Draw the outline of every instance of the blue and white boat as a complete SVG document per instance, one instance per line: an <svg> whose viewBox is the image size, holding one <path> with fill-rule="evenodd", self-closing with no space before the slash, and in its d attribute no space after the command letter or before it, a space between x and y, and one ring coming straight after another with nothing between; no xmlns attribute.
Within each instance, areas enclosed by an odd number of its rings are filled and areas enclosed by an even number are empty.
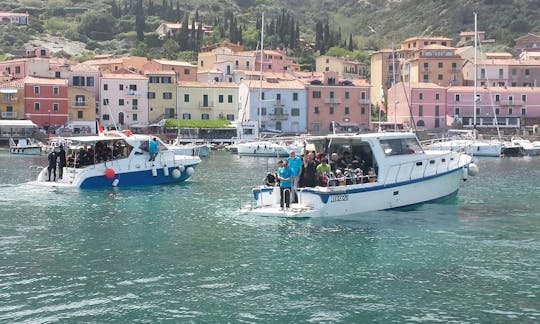
<svg viewBox="0 0 540 324"><path fill-rule="evenodd" d="M47 168L42 169L36 180L28 184L49 187L74 188L86 189L91 188L116 187L166 184L183 182L195 173L194 169L202 160L196 156L177 155L172 151L157 137L158 149L156 156L152 159L148 151L148 143L152 136L133 134L128 131L110 131L99 135L92 136L70 137L65 138L70 143L66 148L66 166L62 168L63 178L59 178L59 169L56 173L56 182L53 175L50 179Z"/></svg>
<svg viewBox="0 0 540 324"><path fill-rule="evenodd" d="M360 164L363 170L355 170L349 179L343 179L341 185L331 181L329 187L324 181L313 187L297 188L295 191L299 202L290 204L289 208L280 208L280 187L263 185L253 188L253 202L240 210L246 214L264 216L287 217L336 217L359 214L365 212L398 208L429 202L438 201L456 195L461 182L467 179L468 175L477 175L478 169L470 156L461 152L447 151L425 151L414 133L371 133L369 134L340 134L308 138L307 143L314 146L316 152L328 156L333 153L351 158L350 164ZM339 174L347 173L335 171Z"/></svg>

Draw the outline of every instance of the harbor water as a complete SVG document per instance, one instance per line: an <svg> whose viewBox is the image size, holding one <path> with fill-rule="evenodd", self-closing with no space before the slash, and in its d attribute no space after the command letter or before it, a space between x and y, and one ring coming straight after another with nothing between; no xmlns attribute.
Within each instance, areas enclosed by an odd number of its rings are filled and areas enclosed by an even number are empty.
<svg viewBox="0 0 540 324"><path fill-rule="evenodd" d="M239 207L250 202L251 186L261 184L266 171L274 168L275 158L240 157L226 152L216 152L202 162L191 179L183 184L148 187L80 191L37 188L23 184L37 175L36 165L46 165L46 157L0 155L0 323L108 322L185 323L261 323L265 322L288 323L440 322L451 323L540 323L540 158L488 158L477 161L481 174L463 183L457 197L443 203L421 205L411 210L374 212L341 219L282 219L250 217L239 214Z"/></svg>

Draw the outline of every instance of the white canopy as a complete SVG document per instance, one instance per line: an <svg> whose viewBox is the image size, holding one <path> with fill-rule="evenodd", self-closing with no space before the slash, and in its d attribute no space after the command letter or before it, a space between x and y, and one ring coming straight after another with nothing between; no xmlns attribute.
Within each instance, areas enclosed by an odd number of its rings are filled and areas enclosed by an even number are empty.
<svg viewBox="0 0 540 324"><path fill-rule="evenodd" d="M30 120L0 120L0 128L37 128L38 126Z"/></svg>

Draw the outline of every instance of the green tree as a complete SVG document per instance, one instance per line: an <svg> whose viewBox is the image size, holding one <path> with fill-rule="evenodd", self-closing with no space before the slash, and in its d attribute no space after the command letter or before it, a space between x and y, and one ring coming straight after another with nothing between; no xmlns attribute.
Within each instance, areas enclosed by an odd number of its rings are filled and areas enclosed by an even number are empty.
<svg viewBox="0 0 540 324"><path fill-rule="evenodd" d="M173 60L177 58L177 54L180 49L180 47L177 42L173 39L169 38L164 42L163 47L163 53L166 58L169 59Z"/></svg>
<svg viewBox="0 0 540 324"><path fill-rule="evenodd" d="M137 36L137 40L139 41L143 41L144 39L145 20L143 7L142 0L138 0L136 8L135 20L135 24Z"/></svg>
<svg viewBox="0 0 540 324"><path fill-rule="evenodd" d="M96 40L111 40L115 34L116 20L110 13L106 12L89 11L82 16L81 22L78 28L78 32L85 35L90 38Z"/></svg>

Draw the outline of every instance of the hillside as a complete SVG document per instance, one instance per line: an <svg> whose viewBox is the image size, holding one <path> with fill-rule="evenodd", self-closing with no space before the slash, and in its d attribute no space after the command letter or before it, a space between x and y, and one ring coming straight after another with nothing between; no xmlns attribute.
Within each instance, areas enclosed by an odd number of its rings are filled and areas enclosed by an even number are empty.
<svg viewBox="0 0 540 324"><path fill-rule="evenodd" d="M147 13L150 9L169 5L169 18L145 15L145 49L164 46L151 32L163 21L181 21L187 12L192 18L196 10L202 22L212 24L219 20L223 25L221 32L232 23L223 18L229 12L243 32L243 41L250 47L256 46L257 32L255 25L258 16L264 11L268 22L279 20L282 8L288 10L298 24L301 39L311 42L315 42L315 25L317 21L327 21L331 29L340 36L342 45L352 36L355 47L361 50L374 50L390 46L412 36L427 35L445 36L457 39L460 31L473 30L473 11L478 13L480 30L486 31L486 37L495 39L501 51L511 47L515 38L530 32L540 33L540 16L536 15L540 4L539 0L354 0L209 0L203 2L194 0L143 0L144 9ZM29 12L32 16L32 26L25 27L0 26L0 54L10 53L17 54L22 45L42 34L53 35L85 43L88 50L96 52L107 52L126 53L141 45L137 41L135 12L136 0L47 0L24 0L20 1L0 0L0 11ZM81 27L89 13L113 18L98 25L112 35L103 39L93 39L84 33ZM124 9L128 13L116 18L110 17L112 4ZM204 40L209 42L221 40L218 35Z"/></svg>

